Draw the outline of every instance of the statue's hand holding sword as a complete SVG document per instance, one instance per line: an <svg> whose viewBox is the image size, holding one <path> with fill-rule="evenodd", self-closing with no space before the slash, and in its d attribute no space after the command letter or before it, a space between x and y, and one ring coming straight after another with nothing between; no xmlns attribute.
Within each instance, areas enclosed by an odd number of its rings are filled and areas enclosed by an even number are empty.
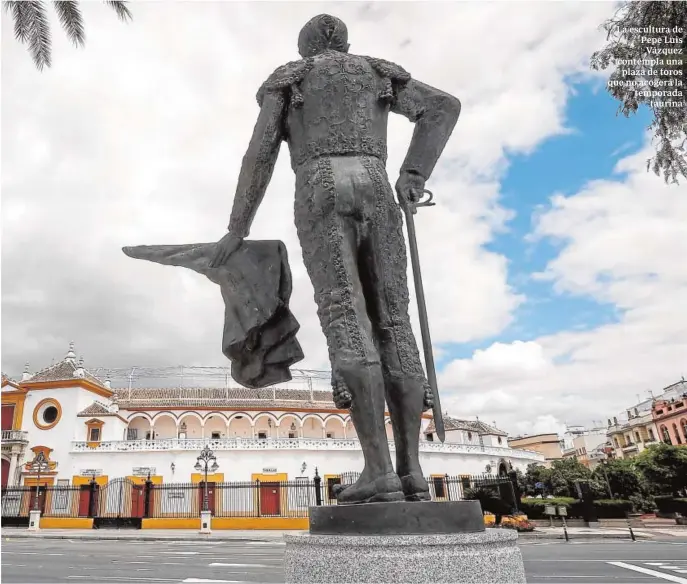
<svg viewBox="0 0 687 584"><path fill-rule="evenodd" d="M414 219L418 207L427 207L435 205L432 192L424 188L424 179L416 175L405 176L403 173L396 186L400 203L405 213L410 251L419 316L427 377L433 396L433 416L437 435L442 443L445 439L445 432L438 390L424 291L421 274ZM426 194L427 198L423 200Z"/></svg>

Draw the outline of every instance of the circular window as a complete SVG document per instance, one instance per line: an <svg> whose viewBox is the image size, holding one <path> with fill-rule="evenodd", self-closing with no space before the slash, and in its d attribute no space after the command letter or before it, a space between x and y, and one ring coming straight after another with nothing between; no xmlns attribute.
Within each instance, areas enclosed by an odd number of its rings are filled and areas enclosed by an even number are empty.
<svg viewBox="0 0 687 584"><path fill-rule="evenodd" d="M45 430L52 428L60 421L61 415L61 406L56 400L50 398L43 400L35 407L33 415L34 424L40 429Z"/></svg>
<svg viewBox="0 0 687 584"><path fill-rule="evenodd" d="M58 416L58 411L56 407L50 404L43 412L43 421L47 424L54 423Z"/></svg>

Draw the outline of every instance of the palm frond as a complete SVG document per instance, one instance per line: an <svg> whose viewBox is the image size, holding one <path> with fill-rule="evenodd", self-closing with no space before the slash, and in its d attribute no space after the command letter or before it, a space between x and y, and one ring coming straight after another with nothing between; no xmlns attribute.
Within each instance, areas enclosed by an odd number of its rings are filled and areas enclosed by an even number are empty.
<svg viewBox="0 0 687 584"><path fill-rule="evenodd" d="M55 1L54 4L61 23L68 36L75 46L84 45L85 39L85 32L81 12L78 5L78 1L74 0L66 1Z"/></svg>
<svg viewBox="0 0 687 584"><path fill-rule="evenodd" d="M16 39L23 43L28 41L30 34L31 22L29 16L29 10L27 10L24 2L14 0L10 1L9 0L2 3L6 12L12 15L14 26L14 32Z"/></svg>
<svg viewBox="0 0 687 584"><path fill-rule="evenodd" d="M106 0L105 3L111 7L116 11L119 18L123 21L132 20L132 14L127 6L127 2L122 0Z"/></svg>
<svg viewBox="0 0 687 584"><path fill-rule="evenodd" d="M51 37L45 2L33 0L27 0L21 3L29 13L27 17L30 23L29 36L29 51L37 68L41 71L45 66L50 67L51 63Z"/></svg>

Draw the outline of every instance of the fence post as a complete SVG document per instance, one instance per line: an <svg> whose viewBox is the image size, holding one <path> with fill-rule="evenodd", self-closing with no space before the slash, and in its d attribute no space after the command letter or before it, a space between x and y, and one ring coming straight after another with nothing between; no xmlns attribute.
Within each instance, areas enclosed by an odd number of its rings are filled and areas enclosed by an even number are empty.
<svg viewBox="0 0 687 584"><path fill-rule="evenodd" d="M150 479L150 473L145 481L144 504L144 517L150 517L150 505L151 491L153 483Z"/></svg>
<svg viewBox="0 0 687 584"><path fill-rule="evenodd" d="M518 482L517 473L515 470L511 470L508 474L511 484L513 490L514 502L516 512L519 512L519 505L521 501L522 493L519 486Z"/></svg>
<svg viewBox="0 0 687 584"><path fill-rule="evenodd" d="M94 477L92 477L90 483L89 508L88 513L88 517L95 517L95 510L96 494L97 484Z"/></svg>
<svg viewBox="0 0 687 584"><path fill-rule="evenodd" d="M314 483L315 487L315 491L316 505L321 507L322 503L321 482L321 477L319 476L317 466L315 469Z"/></svg>
<svg viewBox="0 0 687 584"><path fill-rule="evenodd" d="M451 501L450 488L450 481L449 476L447 473L445 476L446 488L447 501Z"/></svg>

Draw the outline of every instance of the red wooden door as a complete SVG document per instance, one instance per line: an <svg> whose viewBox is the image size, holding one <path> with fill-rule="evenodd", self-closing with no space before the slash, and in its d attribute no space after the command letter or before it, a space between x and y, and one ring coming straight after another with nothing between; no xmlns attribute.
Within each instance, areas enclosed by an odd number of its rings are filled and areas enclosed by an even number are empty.
<svg viewBox="0 0 687 584"><path fill-rule="evenodd" d="M14 404L3 404L1 410L1 430L13 430L13 423L14 411L15 407Z"/></svg>
<svg viewBox="0 0 687 584"><path fill-rule="evenodd" d="M271 515L276 516L280 514L280 483L260 483L260 515Z"/></svg>
<svg viewBox="0 0 687 584"><path fill-rule="evenodd" d="M8 460L2 459L2 470L1 485L3 489L7 486L9 477L9 470L10 464Z"/></svg>
<svg viewBox="0 0 687 584"><path fill-rule="evenodd" d="M214 516L215 512L215 482L207 482L208 504L208 508ZM205 483L200 481L199 486L199 509L202 510L205 490L204 487Z"/></svg>
<svg viewBox="0 0 687 584"><path fill-rule="evenodd" d="M88 517L89 513L90 505L90 499L91 489L90 485L83 485L80 487L79 498L78 513L79 517Z"/></svg>
<svg viewBox="0 0 687 584"><path fill-rule="evenodd" d="M45 511L45 486L41 486L40 491L40 497L38 507L43 515ZM31 487L31 492L29 506L29 511L35 509L35 503L36 497L37 487Z"/></svg>
<svg viewBox="0 0 687 584"><path fill-rule="evenodd" d="M131 502L131 516L133 517L140 518L144 516L145 499L144 494L144 485L132 485Z"/></svg>

